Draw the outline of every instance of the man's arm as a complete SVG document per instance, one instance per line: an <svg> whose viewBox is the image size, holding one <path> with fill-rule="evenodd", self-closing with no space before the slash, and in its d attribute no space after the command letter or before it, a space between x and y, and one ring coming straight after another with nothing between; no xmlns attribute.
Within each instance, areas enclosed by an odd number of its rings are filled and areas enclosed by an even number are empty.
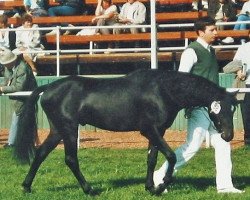
<svg viewBox="0 0 250 200"><path fill-rule="evenodd" d="M178 71L185 72L190 72L193 66L197 61L197 56L195 52L192 48L188 48L185 50L184 51L181 56L180 63Z"/></svg>

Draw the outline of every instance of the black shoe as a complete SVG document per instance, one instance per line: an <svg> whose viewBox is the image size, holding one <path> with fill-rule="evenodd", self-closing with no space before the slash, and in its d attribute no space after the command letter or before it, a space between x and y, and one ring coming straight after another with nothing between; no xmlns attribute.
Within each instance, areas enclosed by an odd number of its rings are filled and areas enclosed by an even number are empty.
<svg viewBox="0 0 250 200"><path fill-rule="evenodd" d="M5 148L5 149L14 147L14 145L12 144L8 144L8 143L4 145L3 148Z"/></svg>

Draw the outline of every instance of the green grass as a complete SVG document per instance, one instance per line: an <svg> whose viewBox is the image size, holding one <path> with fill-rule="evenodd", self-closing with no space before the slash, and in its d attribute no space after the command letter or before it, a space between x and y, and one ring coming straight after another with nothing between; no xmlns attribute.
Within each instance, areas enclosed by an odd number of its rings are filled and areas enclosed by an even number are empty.
<svg viewBox="0 0 250 200"><path fill-rule="evenodd" d="M0 149L0 155L1 159L0 166L0 200L77 200L81 199L122 200L165 199L177 200L216 199L231 200L235 199L250 200L250 149L243 147L232 151L232 156L234 169L233 170L233 179L235 186L246 191L244 194L217 194L215 186L215 180L214 153L212 148L208 149L202 149L195 158L190 161L184 168L177 173L174 183L168 188L169 192L158 197L152 196L144 190L144 186L146 170L146 159L147 149L141 149L114 150L108 149L81 149L79 152L79 158L81 169L87 180L91 183L93 187L101 192L99 196L95 197L88 196L83 193L73 175L64 163L64 154L63 150L56 150L50 154L46 161L41 166L34 181L31 194L24 194L20 186L30 166L22 165L17 165L15 161L11 159L11 150ZM163 161L163 157L159 156L160 165Z"/></svg>

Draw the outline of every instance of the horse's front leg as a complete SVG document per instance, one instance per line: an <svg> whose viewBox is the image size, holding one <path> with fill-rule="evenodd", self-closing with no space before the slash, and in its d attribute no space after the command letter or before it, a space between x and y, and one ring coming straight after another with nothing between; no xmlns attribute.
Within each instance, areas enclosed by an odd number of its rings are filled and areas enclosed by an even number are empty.
<svg viewBox="0 0 250 200"><path fill-rule="evenodd" d="M175 154L165 141L163 138L163 133L160 129L153 127L147 127L147 131L142 133L145 137L147 137L151 145L158 149L165 157L168 162L169 162L169 166L165 176L163 179L164 182L156 187L152 187L152 183L150 179L151 178L153 177L153 172L149 171L147 172L150 173L147 177L146 188L151 193L155 195L157 195L161 194L172 181L172 177L176 161L176 157ZM155 168L156 163L154 163L154 159L150 158L152 163ZM156 154L155 149L152 153L153 158L155 153ZM152 166L149 170L151 170ZM150 167L149 165L148 168Z"/></svg>
<svg viewBox="0 0 250 200"><path fill-rule="evenodd" d="M149 191L153 189L154 188L153 175L157 161L158 153L157 147L156 149L152 144L149 143L148 153L147 162L147 174L146 178L145 189Z"/></svg>
<svg viewBox="0 0 250 200"><path fill-rule="evenodd" d="M167 171L163 179L163 183L159 185L155 188L155 194L161 194L166 188L169 184L173 182L173 177L174 167L176 163L176 156L175 154L166 142L162 139L159 141L159 145L157 145L158 149L165 157L169 164L168 167Z"/></svg>

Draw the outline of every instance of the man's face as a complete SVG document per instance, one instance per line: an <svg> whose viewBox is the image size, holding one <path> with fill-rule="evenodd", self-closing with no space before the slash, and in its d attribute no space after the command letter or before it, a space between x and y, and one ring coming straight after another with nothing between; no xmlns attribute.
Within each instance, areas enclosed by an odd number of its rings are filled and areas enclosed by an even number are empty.
<svg viewBox="0 0 250 200"><path fill-rule="evenodd" d="M32 22L30 21L26 21L23 23L23 27L26 28L32 28Z"/></svg>
<svg viewBox="0 0 250 200"><path fill-rule="evenodd" d="M217 27L214 25L209 25L211 26L206 26L205 31L199 31L199 36L205 40L208 44L212 44L217 38L218 33L217 31Z"/></svg>
<svg viewBox="0 0 250 200"><path fill-rule="evenodd" d="M2 65L8 69L12 69L15 65L15 61L7 64Z"/></svg>

